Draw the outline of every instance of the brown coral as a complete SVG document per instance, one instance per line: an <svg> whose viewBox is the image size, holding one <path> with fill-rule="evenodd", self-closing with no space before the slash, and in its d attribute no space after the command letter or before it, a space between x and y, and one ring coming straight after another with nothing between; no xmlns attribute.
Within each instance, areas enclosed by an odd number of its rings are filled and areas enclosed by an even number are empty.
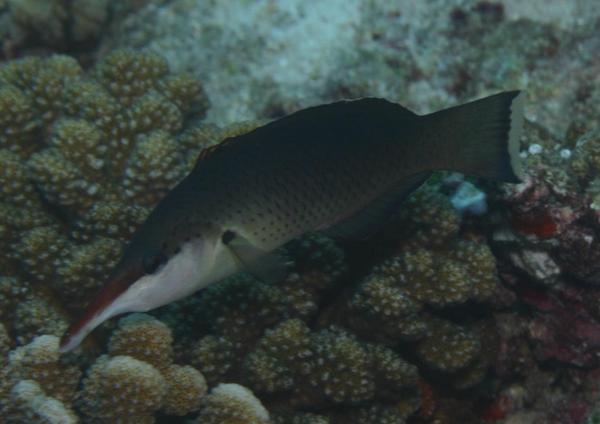
<svg viewBox="0 0 600 424"><path fill-rule="evenodd" d="M15 349L10 353L8 367L11 378L15 382L22 380L35 380L44 391L57 399L69 404L74 400L76 388L81 374L80 370L75 366L61 363L58 348L59 341L57 337L44 335L36 338L29 344Z"/></svg>
<svg viewBox="0 0 600 424"><path fill-rule="evenodd" d="M132 314L120 320L118 328L112 333L108 348L108 353L113 356L126 355L141 361L147 362L158 369L168 368L172 361L172 337L170 329L162 322L148 315L142 314Z"/></svg>
<svg viewBox="0 0 600 424"><path fill-rule="evenodd" d="M129 422L144 423L154 423L153 413L162 407L167 388L164 377L152 365L127 356L108 357L104 356L98 359L88 371L81 390L79 406L81 410L90 420L100 423L111 423L124 418Z"/></svg>
<svg viewBox="0 0 600 424"><path fill-rule="evenodd" d="M269 424L269 415L267 411L251 391L244 387L236 384L221 384L211 390L208 396L204 399L202 408L196 422L198 424L245 424L249 423L258 424Z"/></svg>
<svg viewBox="0 0 600 424"><path fill-rule="evenodd" d="M207 390L206 382L202 374L193 367L187 366L172 365L166 369L162 371L167 384L167 392L164 401L164 405L163 409L166 414L178 416L186 415L199 410Z"/></svg>

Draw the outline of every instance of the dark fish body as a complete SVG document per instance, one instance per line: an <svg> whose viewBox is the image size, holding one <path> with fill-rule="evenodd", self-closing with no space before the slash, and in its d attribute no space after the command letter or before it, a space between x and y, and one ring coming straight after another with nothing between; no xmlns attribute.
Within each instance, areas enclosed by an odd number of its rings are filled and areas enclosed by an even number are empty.
<svg viewBox="0 0 600 424"><path fill-rule="evenodd" d="M382 223L408 194L416 188L435 170L452 170L508 182L518 182L518 144L522 119L521 96L514 90L421 117L397 104L374 98L338 102L302 110L247 133L224 141L201 156L192 172L162 200L135 235L106 288L81 321L72 328L63 339L64 350L72 349L74 333L88 334L91 320L101 321L118 313L150 309L190 293L240 269L255 270L277 266L266 259L270 251L308 231L327 230L336 235L367 234L369 228ZM136 300L121 301L119 297L131 298L135 293L154 293L146 303ZM197 264L189 265L196 257L210 273L192 275ZM189 264L177 266L190 270L182 273L174 267L174 263ZM179 284L179 280L188 278L190 284ZM172 295L164 295L174 286Z"/></svg>
<svg viewBox="0 0 600 424"><path fill-rule="evenodd" d="M467 116L461 123L460 108L447 110L440 114L419 116L396 104L380 99L367 99L347 101L306 109L225 142L205 159L199 161L196 167L156 210L155 220L160 222L172 206L171 199L186 198L181 206L190 212L182 216L179 230L164 229L184 239L189 231L210 227L222 232L227 229L243 234L257 245L269 250L308 231L326 229L363 209L376 199L394 191L405 180L416 175L443 169L465 172L507 181L518 181L512 168L506 144L510 123L508 115L486 131L503 133L504 162L488 167L477 150L471 152L464 138L470 126L477 127L476 116ZM512 100L517 93L500 94L501 107L508 111ZM478 138L476 142L489 145L489 140ZM473 163L463 156L473 154ZM482 130L474 128L478 137Z"/></svg>

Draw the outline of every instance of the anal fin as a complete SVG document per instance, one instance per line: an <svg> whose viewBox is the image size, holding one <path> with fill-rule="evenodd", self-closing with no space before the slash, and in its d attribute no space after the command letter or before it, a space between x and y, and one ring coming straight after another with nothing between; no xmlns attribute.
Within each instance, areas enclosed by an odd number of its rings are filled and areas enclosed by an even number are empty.
<svg viewBox="0 0 600 424"><path fill-rule="evenodd" d="M336 224L323 232L334 239L351 240L362 240L375 233L388 223L393 215L398 209L403 201L415 190L425 182L430 176L432 172L425 172L416 174L404 179L390 190L376 199L370 204L362 210Z"/></svg>

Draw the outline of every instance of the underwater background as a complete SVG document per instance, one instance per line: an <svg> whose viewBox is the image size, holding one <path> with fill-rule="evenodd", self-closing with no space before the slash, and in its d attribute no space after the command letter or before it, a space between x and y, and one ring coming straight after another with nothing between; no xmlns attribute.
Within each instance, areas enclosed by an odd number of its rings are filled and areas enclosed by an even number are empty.
<svg viewBox="0 0 600 424"><path fill-rule="evenodd" d="M418 1L354 0L208 1L196 0L0 0L0 423L390 424L413 423L600 423L600 7L595 0ZM521 184L497 184L440 172L409 198L383 233L363 243L342 244L313 233L284 247L294 269L284 282L271 284L241 273L186 299L145 314L132 314L106 322L76 351L60 356L58 339L102 285L128 239L158 201L190 171L202 149L307 106L362 96L383 97L423 114L512 88L526 90L525 121L521 155L526 175Z"/></svg>

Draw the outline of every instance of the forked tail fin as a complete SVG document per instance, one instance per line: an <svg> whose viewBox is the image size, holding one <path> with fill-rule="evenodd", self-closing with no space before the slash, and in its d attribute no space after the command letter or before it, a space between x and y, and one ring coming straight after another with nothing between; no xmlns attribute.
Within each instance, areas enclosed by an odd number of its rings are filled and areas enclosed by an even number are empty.
<svg viewBox="0 0 600 424"><path fill-rule="evenodd" d="M424 137L434 144L430 146L439 168L471 174L486 178L508 182L519 182L522 175L519 152L523 121L523 94L519 91L507 91L468 103L433 113L422 117Z"/></svg>

